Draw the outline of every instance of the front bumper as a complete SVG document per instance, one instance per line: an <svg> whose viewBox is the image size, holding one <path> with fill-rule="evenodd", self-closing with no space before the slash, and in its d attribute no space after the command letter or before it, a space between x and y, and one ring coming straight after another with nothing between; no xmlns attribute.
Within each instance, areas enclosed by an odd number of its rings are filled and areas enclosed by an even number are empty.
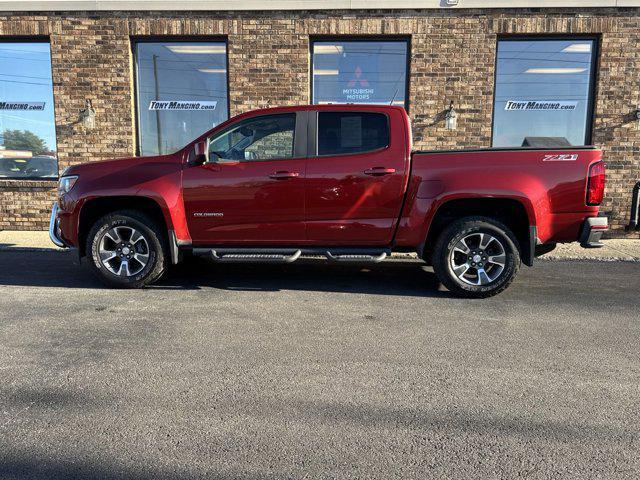
<svg viewBox="0 0 640 480"><path fill-rule="evenodd" d="M580 243L583 248L598 248L603 246L601 239L604 232L608 230L608 221L607 217L591 217L586 220L582 229L580 239Z"/></svg>
<svg viewBox="0 0 640 480"><path fill-rule="evenodd" d="M53 205L50 219L49 230L49 235L52 242L57 246L63 248L67 248L67 246L60 237L60 233L58 215L58 204L56 201Z"/></svg>

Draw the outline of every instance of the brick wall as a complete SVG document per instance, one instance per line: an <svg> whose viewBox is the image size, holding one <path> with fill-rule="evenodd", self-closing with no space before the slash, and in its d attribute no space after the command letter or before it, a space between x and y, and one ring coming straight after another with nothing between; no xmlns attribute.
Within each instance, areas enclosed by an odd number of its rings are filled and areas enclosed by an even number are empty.
<svg viewBox="0 0 640 480"><path fill-rule="evenodd" d="M0 15L0 37L45 35L50 37L60 166L118 156L133 155L136 147L133 108L131 36L227 36L229 47L230 110L232 115L258 107L307 103L310 99L310 37L324 35L400 35L410 37L409 108L413 123L416 148L432 149L490 146L496 41L499 35L526 34L599 34L601 41L595 110L594 143L602 147L609 167L609 181L603 210L610 215L616 235L622 235L629 218L631 189L640 176L640 132L630 120L631 111L640 103L640 9L581 9L579 13L563 10L500 10L323 12L211 13L136 12L74 13L39 15L17 13ZM0 181L0 228L27 229L44 228L55 188L52 182ZM74 123L86 97L91 99L97 112L97 129L88 133ZM442 113L452 99L459 114L457 131L446 131Z"/></svg>

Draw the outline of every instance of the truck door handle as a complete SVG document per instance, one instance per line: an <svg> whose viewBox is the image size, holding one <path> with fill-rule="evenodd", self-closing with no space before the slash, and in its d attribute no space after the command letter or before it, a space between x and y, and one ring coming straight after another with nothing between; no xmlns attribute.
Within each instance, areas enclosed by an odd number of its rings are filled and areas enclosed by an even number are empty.
<svg viewBox="0 0 640 480"><path fill-rule="evenodd" d="M364 171L364 174L374 176L381 176L386 175L393 174L396 172L396 168L374 167Z"/></svg>
<svg viewBox="0 0 640 480"><path fill-rule="evenodd" d="M295 178L299 176L299 173L297 172L282 171L278 171L269 175L270 178L279 180L284 179Z"/></svg>

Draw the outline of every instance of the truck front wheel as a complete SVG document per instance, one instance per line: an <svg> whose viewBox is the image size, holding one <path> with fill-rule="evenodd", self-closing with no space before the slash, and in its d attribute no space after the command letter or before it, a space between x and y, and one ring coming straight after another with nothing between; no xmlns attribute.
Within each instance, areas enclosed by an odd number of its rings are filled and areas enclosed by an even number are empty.
<svg viewBox="0 0 640 480"><path fill-rule="evenodd" d="M512 232L502 223L486 217L467 217L454 222L442 232L435 245L433 256L433 268L441 282L449 291L458 296L473 298L486 298L502 292L513 282L519 269L521 261L516 239Z"/></svg>
<svg viewBox="0 0 640 480"><path fill-rule="evenodd" d="M141 212L135 211L119 211L107 215L99 219L92 227L87 237L86 249L88 261L92 270L100 280L109 286L121 288L139 288L156 281L164 274L168 262L164 237L160 229L152 219Z"/></svg>

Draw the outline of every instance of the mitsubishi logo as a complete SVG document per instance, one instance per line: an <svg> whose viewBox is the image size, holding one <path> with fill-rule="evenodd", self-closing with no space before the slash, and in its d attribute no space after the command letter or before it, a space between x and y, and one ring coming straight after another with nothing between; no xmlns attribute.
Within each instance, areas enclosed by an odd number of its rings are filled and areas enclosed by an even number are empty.
<svg viewBox="0 0 640 480"><path fill-rule="evenodd" d="M362 76L362 69L358 66L355 70L354 74L354 78L348 82L348 88L353 88L359 83L361 87L369 87L369 83L367 79L363 78L361 78Z"/></svg>

